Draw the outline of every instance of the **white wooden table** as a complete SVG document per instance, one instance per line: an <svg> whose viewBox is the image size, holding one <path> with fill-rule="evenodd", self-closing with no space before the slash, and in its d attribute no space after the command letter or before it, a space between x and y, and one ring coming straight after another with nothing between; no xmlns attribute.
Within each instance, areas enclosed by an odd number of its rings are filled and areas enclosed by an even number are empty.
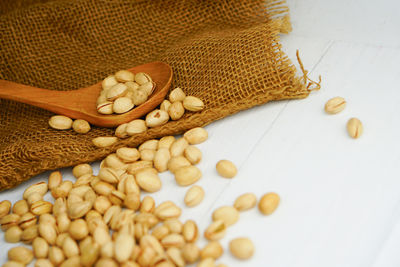
<svg viewBox="0 0 400 267"><path fill-rule="evenodd" d="M183 198L187 188L178 187L169 173L162 174L163 190L153 195L158 203L169 198L183 208L182 220L192 218L197 221L202 232L210 222L211 212L221 205L231 205L237 196L246 192L254 192L259 196L271 190L281 195L281 204L273 215L264 217L256 209L242 213L239 222L230 228L222 243L227 253L218 261L234 266L305 267L357 266L384 267L400 266L400 34L400 2L396 0L338 0L334 1L314 0L289 0L294 31L290 35L282 37L283 47L288 54L295 62L295 52L298 48L304 64L314 78L321 74L323 79L322 90L313 93L305 100L281 101L254 108L214 123L206 127L209 132L209 140L198 147L203 151L204 159L199 165L204 177L197 183L206 189L205 201L199 206L189 209L184 207ZM243 262L234 259L228 251L228 241L238 236L248 236L254 241L257 251L251 260ZM215 172L215 163L222 158L230 159L238 165L239 173L233 180L220 178ZM326 101L333 96L343 96L349 103L343 112L335 116L324 114L323 107ZM23 190L30 184L47 179L48 173L44 173L12 190L0 193L0 200L9 199L15 201L21 198ZM345 126L350 117L357 117L364 123L364 134L360 139L354 140L348 137ZM2 232L0 238L0 263L6 262L6 251L15 245L5 243ZM65 179L73 179L70 168L62 170ZM98 169L98 163L94 163L95 173Z"/></svg>

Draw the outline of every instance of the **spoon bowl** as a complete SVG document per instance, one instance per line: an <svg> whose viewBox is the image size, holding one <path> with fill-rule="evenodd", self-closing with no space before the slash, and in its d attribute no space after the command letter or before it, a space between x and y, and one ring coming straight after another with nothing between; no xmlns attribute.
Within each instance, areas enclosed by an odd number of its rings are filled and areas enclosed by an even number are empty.
<svg viewBox="0 0 400 267"><path fill-rule="evenodd" d="M141 117L153 110L163 101L171 85L172 79L172 69L168 64L161 62L153 62L128 69L134 73L143 72L148 73L157 86L146 102L125 113L116 115L104 115L97 112L97 108L96 101L102 89L101 82L95 84L88 87L70 91L61 91L49 90L16 83L4 80L0 80L0 98L12 100L32 105L75 119L83 119L94 125L105 127L114 127L119 125Z"/></svg>

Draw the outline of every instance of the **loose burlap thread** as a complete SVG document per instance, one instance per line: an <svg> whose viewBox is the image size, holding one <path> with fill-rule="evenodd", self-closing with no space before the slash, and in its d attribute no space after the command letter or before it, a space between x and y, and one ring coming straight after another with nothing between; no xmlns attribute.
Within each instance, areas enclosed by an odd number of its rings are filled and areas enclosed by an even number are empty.
<svg viewBox="0 0 400 267"><path fill-rule="evenodd" d="M197 126L202 126L242 110L274 100L301 98L307 97L310 91L305 77L296 77L296 69L282 51L279 42L279 33L290 31L287 8L284 1L267 0L199 1L182 1L72 0L3 0L0 5L0 78L20 83L53 90L71 90L88 86L119 70L154 61L163 61L171 65L174 75L172 88L179 86L188 94L201 98L205 104L205 109L197 113L187 112L183 118L120 141L114 146L102 149L94 147L91 141L96 136L112 136L115 130L95 127L87 134L77 134L71 130L58 131L48 127L48 120L53 113L9 100L0 100L0 189L10 188L43 171L99 160L122 146L134 147L148 139L178 134Z"/></svg>

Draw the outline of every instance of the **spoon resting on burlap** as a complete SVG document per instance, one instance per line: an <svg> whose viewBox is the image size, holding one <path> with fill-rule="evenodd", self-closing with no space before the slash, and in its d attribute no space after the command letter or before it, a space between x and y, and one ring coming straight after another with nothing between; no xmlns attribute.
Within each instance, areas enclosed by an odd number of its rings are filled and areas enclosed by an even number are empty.
<svg viewBox="0 0 400 267"><path fill-rule="evenodd" d="M114 127L145 115L156 108L163 100L170 88L172 79L172 69L168 64L161 62L153 62L128 69L134 73L143 72L149 74L157 86L146 102L123 114L115 115L104 115L97 112L96 102L101 90L101 82L95 84L88 87L70 91L61 91L49 90L21 84L4 80L0 80L0 98L12 100L32 105L75 119L83 119L94 125L105 127Z"/></svg>

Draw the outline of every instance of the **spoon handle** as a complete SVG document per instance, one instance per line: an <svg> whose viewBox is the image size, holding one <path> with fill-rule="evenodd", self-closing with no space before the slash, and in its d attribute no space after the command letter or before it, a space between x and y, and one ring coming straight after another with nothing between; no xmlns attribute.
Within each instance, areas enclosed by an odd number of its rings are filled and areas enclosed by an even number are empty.
<svg viewBox="0 0 400 267"><path fill-rule="evenodd" d="M27 85L25 85L5 80L0 80L0 98L4 99L13 100L19 102L28 104L42 108L51 111L58 113L63 109L64 109L63 104L65 105L64 99L68 96L72 96L71 92L67 91L59 91L43 89Z"/></svg>

